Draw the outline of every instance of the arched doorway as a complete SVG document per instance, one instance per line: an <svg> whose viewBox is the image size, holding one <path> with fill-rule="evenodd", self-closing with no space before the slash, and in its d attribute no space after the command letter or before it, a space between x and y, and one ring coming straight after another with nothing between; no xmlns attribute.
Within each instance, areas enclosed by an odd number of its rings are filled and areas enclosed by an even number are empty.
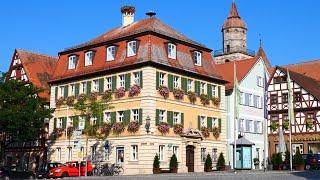
<svg viewBox="0 0 320 180"><path fill-rule="evenodd" d="M186 165L188 168L188 172L194 172L194 148L195 150L194 146L190 145L189 144L186 148Z"/></svg>

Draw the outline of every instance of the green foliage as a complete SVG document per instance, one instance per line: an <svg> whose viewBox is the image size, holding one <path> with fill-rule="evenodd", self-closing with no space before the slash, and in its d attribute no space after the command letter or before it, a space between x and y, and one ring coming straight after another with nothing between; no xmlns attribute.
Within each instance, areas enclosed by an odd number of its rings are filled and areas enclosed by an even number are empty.
<svg viewBox="0 0 320 180"><path fill-rule="evenodd" d="M40 131L44 124L44 120L52 117L53 109L45 108L45 100L36 95L43 91L35 87L31 84L27 85L25 83L14 80L10 80L0 84L0 109L1 107L0 116L0 134L5 134L10 136L13 141L19 142L31 140L39 136Z"/></svg>
<svg viewBox="0 0 320 180"><path fill-rule="evenodd" d="M276 121L272 121L270 127L273 132L277 130L278 126L278 122Z"/></svg>
<svg viewBox="0 0 320 180"><path fill-rule="evenodd" d="M6 73L2 72L0 72L0 83L4 83L6 77Z"/></svg>
<svg viewBox="0 0 320 180"><path fill-rule="evenodd" d="M156 154L154 158L153 167L154 168L160 168L160 162L158 154Z"/></svg>
<svg viewBox="0 0 320 180"><path fill-rule="evenodd" d="M178 167L178 163L177 158L175 154L174 153L170 159L169 169L170 167L170 169L177 168Z"/></svg>
<svg viewBox="0 0 320 180"><path fill-rule="evenodd" d="M221 167L225 166L225 159L223 153L221 152L218 158L217 167Z"/></svg>
<svg viewBox="0 0 320 180"><path fill-rule="evenodd" d="M205 171L209 168L212 168L212 159L209 153L206 158L205 163L204 169Z"/></svg>
<svg viewBox="0 0 320 180"><path fill-rule="evenodd" d="M278 166L283 163L282 158L282 154L280 153L274 153L273 155L272 153L271 161L274 166Z"/></svg>
<svg viewBox="0 0 320 180"><path fill-rule="evenodd" d="M287 150L285 153L285 161L289 163L290 163L290 152Z"/></svg>
<svg viewBox="0 0 320 180"><path fill-rule="evenodd" d="M293 158L293 163L297 165L300 165L305 163L305 162L302 156L299 151L297 151Z"/></svg>

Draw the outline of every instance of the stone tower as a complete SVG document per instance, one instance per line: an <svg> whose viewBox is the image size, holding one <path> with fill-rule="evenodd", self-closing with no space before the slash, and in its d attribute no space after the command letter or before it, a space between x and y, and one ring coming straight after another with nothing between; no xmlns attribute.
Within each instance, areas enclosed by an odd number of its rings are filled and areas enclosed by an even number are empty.
<svg viewBox="0 0 320 180"><path fill-rule="evenodd" d="M223 49L215 51L214 56L217 64L221 64L230 61L243 59L252 57L256 54L254 52L247 49L247 26L245 22L241 19L237 10L236 4L237 3L233 2L231 8L228 18L225 21L222 27L222 37L223 35L222 45Z"/></svg>

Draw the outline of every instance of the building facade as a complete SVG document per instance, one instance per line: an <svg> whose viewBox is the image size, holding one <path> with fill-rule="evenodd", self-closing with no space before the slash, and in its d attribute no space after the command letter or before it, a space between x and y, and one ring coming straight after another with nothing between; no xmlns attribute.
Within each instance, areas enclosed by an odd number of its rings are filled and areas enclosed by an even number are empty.
<svg viewBox="0 0 320 180"><path fill-rule="evenodd" d="M269 155L279 152L279 130L282 129L284 134L285 142L288 151L289 149L289 131L290 129L288 115L288 91L287 72L289 72L292 82L291 86L294 94L293 100L294 108L294 114L295 116L293 121L291 130L292 134L292 149L293 155L298 151L302 154L312 153L316 154L320 152L319 134L320 130L320 109L319 72L316 70L320 68L320 60L296 64L294 64L281 67L276 67L272 75L269 83L268 94L269 99L268 104L269 113L268 114L268 129L269 151Z"/></svg>
<svg viewBox="0 0 320 180"><path fill-rule="evenodd" d="M123 25L108 32L83 44L59 53L59 58L53 80L50 81L51 89L50 106L56 109L54 116L50 121L49 131L53 132L58 128L63 130L63 135L54 140L49 150L50 161L64 162L74 160L90 159L94 162L113 163L122 164L125 174L151 174L155 155L158 154L161 162L160 167L168 169L171 156L176 153L179 164L178 172L198 172L203 171L205 158L207 154L213 155L214 168L220 151L226 155L226 129L225 82L216 72L210 49L189 39L171 28L149 13L150 17L136 22L134 20L135 8L128 6L121 8L123 16ZM76 98L85 94L89 96L93 93L102 94L113 91L110 103L114 108L106 110L100 120L95 118L87 119L71 106L64 104L56 104L72 96ZM95 124L98 120L109 124L122 123L126 128L121 134L114 134L113 130L105 140L89 139L88 144L82 135L80 146L76 147L73 139L66 136L66 129L71 126L78 130L86 123ZM128 124L134 121L141 125L138 131L134 133L128 132ZM181 124L183 128L182 133L172 128ZM160 126L170 127L169 132L162 131ZM132 94L132 87L138 88L140 92ZM213 129L217 130L218 135L213 136ZM120 96L120 91L125 93ZM98 99L103 98L98 94ZM215 98L215 103L210 100Z"/></svg>

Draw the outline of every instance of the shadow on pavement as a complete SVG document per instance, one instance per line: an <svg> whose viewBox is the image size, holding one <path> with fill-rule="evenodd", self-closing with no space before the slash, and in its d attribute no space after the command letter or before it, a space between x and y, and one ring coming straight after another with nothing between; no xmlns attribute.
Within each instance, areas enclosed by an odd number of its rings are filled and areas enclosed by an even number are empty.
<svg viewBox="0 0 320 180"><path fill-rule="evenodd" d="M319 180L320 178L320 171L303 171L299 172L292 172L291 174L299 177L303 177L307 179L315 179Z"/></svg>

